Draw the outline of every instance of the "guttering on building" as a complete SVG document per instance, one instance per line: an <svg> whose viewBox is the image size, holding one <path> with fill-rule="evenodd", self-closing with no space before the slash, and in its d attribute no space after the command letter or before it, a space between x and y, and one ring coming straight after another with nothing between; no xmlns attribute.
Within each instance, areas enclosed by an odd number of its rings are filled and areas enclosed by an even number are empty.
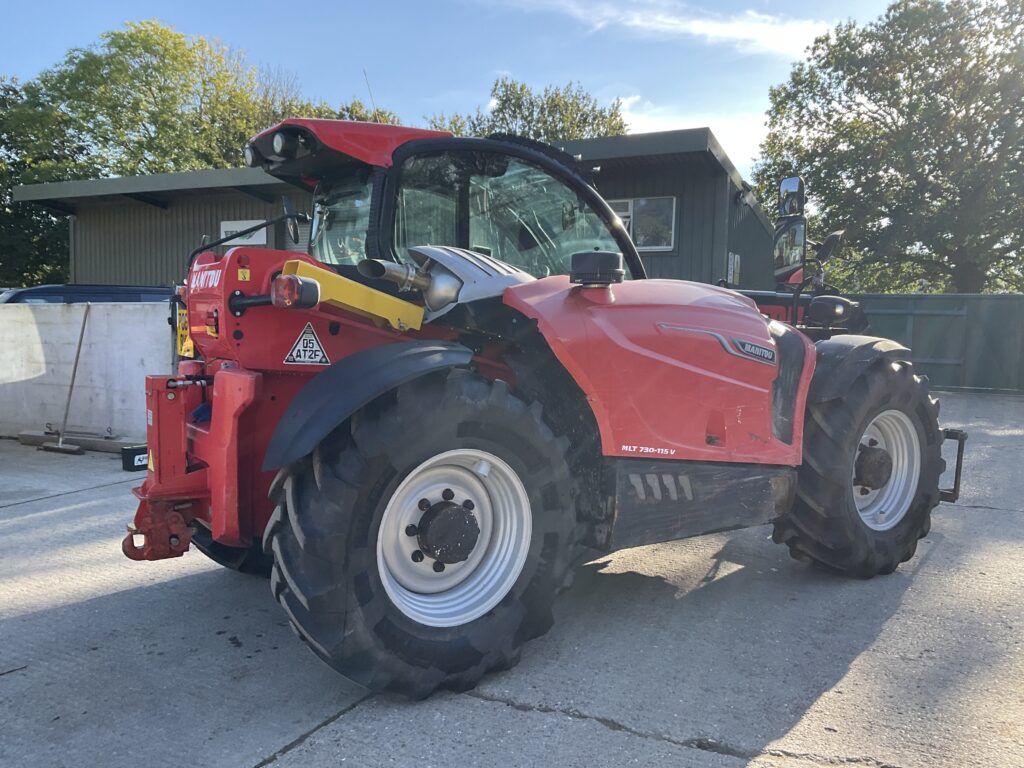
<svg viewBox="0 0 1024 768"><path fill-rule="evenodd" d="M565 142L561 146L593 172L594 183L630 229L650 276L716 282L722 278L745 287L764 288L772 286L771 248L773 227L709 129L702 128ZM311 207L310 195L257 169L246 168L53 183L17 187L14 200L35 202L69 218L71 281L76 283L163 284L182 281L188 255L206 234L211 239L279 214L281 194L289 194L299 211ZM248 244L305 251L305 243L295 247L281 228L256 235Z"/></svg>

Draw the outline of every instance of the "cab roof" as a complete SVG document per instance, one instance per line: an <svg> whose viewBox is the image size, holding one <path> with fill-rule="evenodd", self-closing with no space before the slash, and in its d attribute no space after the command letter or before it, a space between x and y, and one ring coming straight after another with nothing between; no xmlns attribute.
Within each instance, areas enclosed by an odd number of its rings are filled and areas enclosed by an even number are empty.
<svg viewBox="0 0 1024 768"><path fill-rule="evenodd" d="M376 123L327 119L289 118L255 136L250 143L262 151L274 134L282 130L288 133L311 135L320 145L343 155L373 166L391 167L393 152L400 146L412 140L451 137L450 132ZM264 157L269 157L267 152L261 151Z"/></svg>

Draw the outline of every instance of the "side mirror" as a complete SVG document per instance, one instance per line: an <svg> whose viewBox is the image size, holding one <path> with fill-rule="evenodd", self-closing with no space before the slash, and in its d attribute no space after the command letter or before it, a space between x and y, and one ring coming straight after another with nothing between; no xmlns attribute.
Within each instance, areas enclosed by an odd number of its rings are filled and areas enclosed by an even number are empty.
<svg viewBox="0 0 1024 768"><path fill-rule="evenodd" d="M842 246L842 241L844 236L845 230L838 230L828 235L824 241L817 247L815 256L819 262L824 263L838 255Z"/></svg>
<svg viewBox="0 0 1024 768"><path fill-rule="evenodd" d="M806 234L806 221L801 215L781 220L777 225L774 238L774 267L776 279L783 280L804 265L806 254L807 239Z"/></svg>
<svg viewBox="0 0 1024 768"><path fill-rule="evenodd" d="M855 302L840 296L822 295L813 298L808 308L807 315L812 322L826 328L843 323L853 316L859 305Z"/></svg>
<svg viewBox="0 0 1024 768"><path fill-rule="evenodd" d="M304 214L297 214L288 196L282 196L282 205L288 237L294 244L298 244L300 239L300 234L298 224L300 220L304 221L309 218Z"/></svg>
<svg viewBox="0 0 1024 768"><path fill-rule="evenodd" d="M804 213L805 199L805 192L803 179L797 176L784 179L780 184L779 193L778 214L782 217L800 215Z"/></svg>

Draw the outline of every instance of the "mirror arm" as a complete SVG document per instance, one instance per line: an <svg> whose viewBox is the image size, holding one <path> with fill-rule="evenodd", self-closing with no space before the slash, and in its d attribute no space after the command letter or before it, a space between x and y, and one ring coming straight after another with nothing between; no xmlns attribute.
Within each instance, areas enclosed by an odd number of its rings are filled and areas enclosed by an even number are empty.
<svg viewBox="0 0 1024 768"><path fill-rule="evenodd" d="M189 254L186 271L190 270L196 257L204 251L223 244L242 236L247 235L267 227L272 226L287 220L293 219L300 223L307 223L311 218L305 213L289 213L263 222L259 224L233 233L227 236L208 243L203 243Z"/></svg>

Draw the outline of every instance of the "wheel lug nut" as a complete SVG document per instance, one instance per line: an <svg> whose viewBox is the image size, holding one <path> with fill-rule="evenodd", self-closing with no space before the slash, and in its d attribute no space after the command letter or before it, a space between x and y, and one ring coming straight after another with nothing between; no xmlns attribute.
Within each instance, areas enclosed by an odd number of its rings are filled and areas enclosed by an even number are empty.
<svg viewBox="0 0 1024 768"><path fill-rule="evenodd" d="M454 497L454 493L451 489L447 488L442 492L442 498L446 501L451 501Z"/></svg>
<svg viewBox="0 0 1024 768"><path fill-rule="evenodd" d="M421 498L418 503L418 508L422 511L426 511L430 508L431 504L429 500L425 498Z"/></svg>
<svg viewBox="0 0 1024 768"><path fill-rule="evenodd" d="M442 573L445 569L445 563L438 561L433 562L433 570L437 573Z"/></svg>
<svg viewBox="0 0 1024 768"><path fill-rule="evenodd" d="M418 535L418 527L414 524L408 524L405 529L405 534L408 536L413 537Z"/></svg>
<svg viewBox="0 0 1024 768"><path fill-rule="evenodd" d="M875 447L878 445L878 441L872 438L868 440L868 443L869 447Z"/></svg>
<svg viewBox="0 0 1024 768"><path fill-rule="evenodd" d="M423 552L419 550L412 551L411 557L413 561L418 563L424 561L424 556Z"/></svg>
<svg viewBox="0 0 1024 768"><path fill-rule="evenodd" d="M865 496L869 494L870 490L866 487L862 486L859 490L860 495Z"/></svg>
<svg viewBox="0 0 1024 768"><path fill-rule="evenodd" d="M475 508L475 504L470 500L466 499L463 503L463 508L469 511L471 511Z"/></svg>

